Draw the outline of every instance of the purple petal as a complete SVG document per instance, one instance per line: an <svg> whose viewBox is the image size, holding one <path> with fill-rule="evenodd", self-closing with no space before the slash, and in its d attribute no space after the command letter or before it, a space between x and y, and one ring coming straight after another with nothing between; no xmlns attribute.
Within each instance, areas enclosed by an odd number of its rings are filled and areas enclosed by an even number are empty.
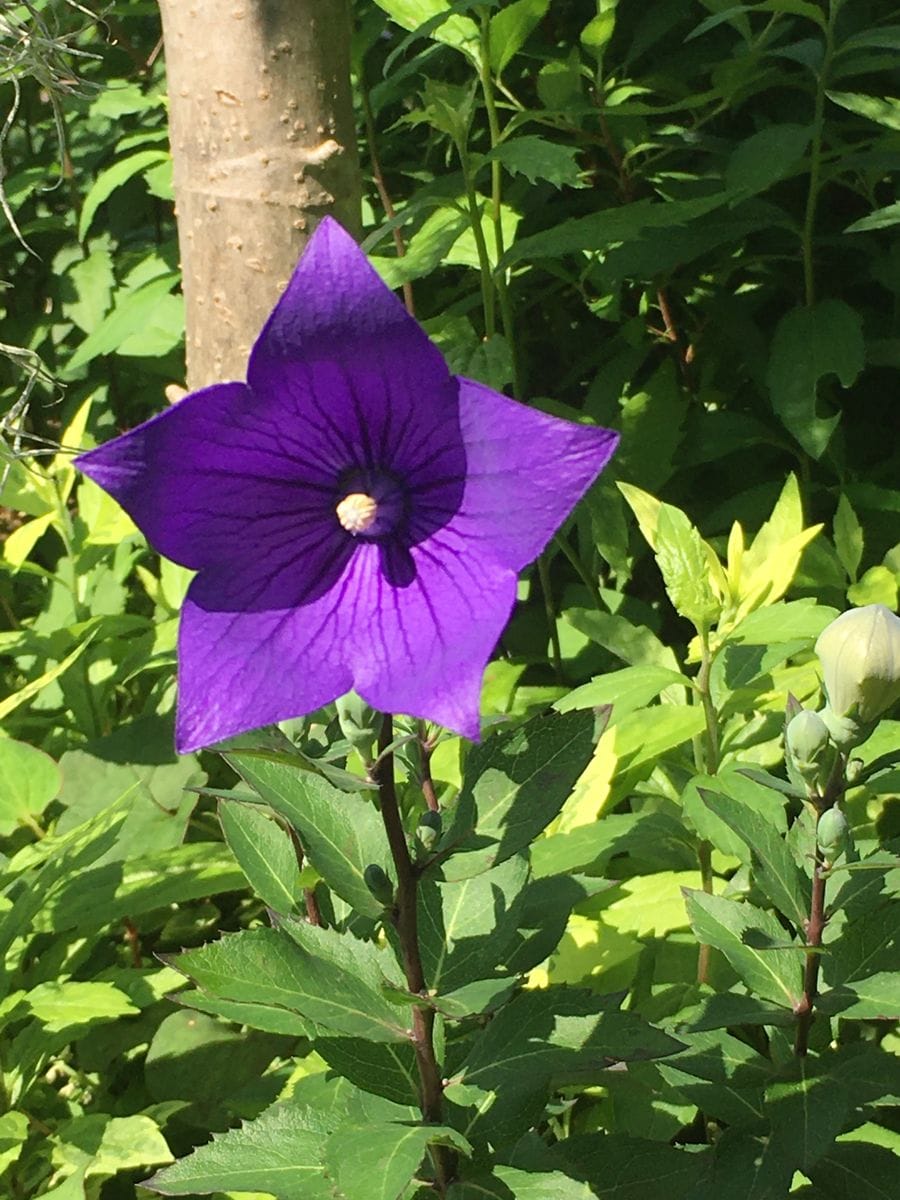
<svg viewBox="0 0 900 1200"><path fill-rule="evenodd" d="M411 548L407 572L399 565L378 561L379 548L373 545L354 561L356 630L347 648L353 665L355 690L376 709L429 719L476 741L479 737L479 704L483 672L513 608L516 592L515 572L500 568L471 550L461 553L443 541L440 531L426 542Z"/></svg>
<svg viewBox="0 0 900 1200"><path fill-rule="evenodd" d="M460 422L467 460L467 482L460 508L440 536L460 555L475 552L517 572L536 558L611 457L620 437L614 431L558 419L529 408L471 380L459 378Z"/></svg>
<svg viewBox="0 0 900 1200"><path fill-rule="evenodd" d="M272 609L223 611L208 580L194 580L184 605L179 640L179 699L176 738L179 750L184 753L251 728L309 712L354 687L374 708L428 718L475 740L479 735L479 702L482 674L515 601L515 573L444 545L439 534L410 551L389 551L375 543L357 543L352 557L327 591L301 606Z"/></svg>
<svg viewBox="0 0 900 1200"><path fill-rule="evenodd" d="M459 476L464 470L458 427L456 385L441 354L380 279L350 236L333 219L325 218L315 231L286 289L252 349L247 378L255 392L277 406L289 403L302 422L307 420L344 460L344 467L379 467L403 478L444 456L439 473Z"/></svg>
<svg viewBox="0 0 900 1200"><path fill-rule="evenodd" d="M240 563L261 549L278 557L278 546L316 541L325 521L334 526L335 475L325 442L307 428L302 438L277 409L263 403L242 383L225 383L198 391L131 431L77 458L76 466L117 499L160 553L191 568Z"/></svg>

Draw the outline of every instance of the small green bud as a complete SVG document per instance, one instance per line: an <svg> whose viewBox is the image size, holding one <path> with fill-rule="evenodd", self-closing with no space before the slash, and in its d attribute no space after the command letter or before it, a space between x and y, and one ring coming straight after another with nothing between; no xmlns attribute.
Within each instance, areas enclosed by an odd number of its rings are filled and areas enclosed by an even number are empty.
<svg viewBox="0 0 900 1200"><path fill-rule="evenodd" d="M801 710L788 723L785 734L785 743L792 762L799 775L808 786L820 788L826 785L834 764L836 752L829 735L829 730L821 715L811 710Z"/></svg>
<svg viewBox="0 0 900 1200"><path fill-rule="evenodd" d="M367 887L375 899L385 907L390 907L394 901L394 888L389 878L381 867L376 864L368 864L364 870L363 877Z"/></svg>
<svg viewBox="0 0 900 1200"><path fill-rule="evenodd" d="M823 681L831 712L838 718L850 717L862 727L870 726L900 698L900 618L884 605L874 604L846 611L828 625L817 640L815 649L823 667Z"/></svg>
<svg viewBox="0 0 900 1200"><path fill-rule="evenodd" d="M335 701L339 725L344 736L359 754L365 764L371 763L375 757L375 747L377 742L376 713L356 693L350 692Z"/></svg>
<svg viewBox="0 0 900 1200"><path fill-rule="evenodd" d="M846 817L840 808L836 805L823 813L819 819L817 827L817 841L820 852L828 863L832 862L848 847L850 840L850 828Z"/></svg>
<svg viewBox="0 0 900 1200"><path fill-rule="evenodd" d="M417 826L415 840L415 855L417 860L421 861L431 855L441 836L442 830L442 818L439 812L427 810L420 818Z"/></svg>

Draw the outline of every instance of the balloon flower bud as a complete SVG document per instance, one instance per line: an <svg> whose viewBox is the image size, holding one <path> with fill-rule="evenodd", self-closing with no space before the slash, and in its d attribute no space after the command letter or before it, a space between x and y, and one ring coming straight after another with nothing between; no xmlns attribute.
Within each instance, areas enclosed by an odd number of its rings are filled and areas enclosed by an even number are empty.
<svg viewBox="0 0 900 1200"><path fill-rule="evenodd" d="M815 650L822 664L824 685L830 711L837 718L849 718L858 724L861 732L883 715L900 696L900 618L883 605L874 604L845 612L828 625L817 640Z"/></svg>
<svg viewBox="0 0 900 1200"><path fill-rule="evenodd" d="M428 809L420 818L416 831L416 841L417 857L425 857L433 851L442 833L442 819L440 813Z"/></svg>
<svg viewBox="0 0 900 1200"><path fill-rule="evenodd" d="M375 899L386 908L392 906L394 899L394 888L389 878L381 867L376 864L370 864L364 869L363 877L367 887Z"/></svg>
<svg viewBox="0 0 900 1200"><path fill-rule="evenodd" d="M823 813L819 819L817 827L817 841L820 852L827 863L831 863L843 852L847 849L850 841L850 831L848 822L846 817L839 807L834 806Z"/></svg>
<svg viewBox="0 0 900 1200"><path fill-rule="evenodd" d="M359 754L365 764L371 763L375 757L375 746L377 741L376 718L375 712L360 697L351 692L335 700L339 725L344 736Z"/></svg>
<svg viewBox="0 0 900 1200"><path fill-rule="evenodd" d="M785 734L786 745L791 761L797 772L808 786L820 788L826 785L835 761L836 749L829 735L829 730L821 715L811 710L801 710L788 723Z"/></svg>

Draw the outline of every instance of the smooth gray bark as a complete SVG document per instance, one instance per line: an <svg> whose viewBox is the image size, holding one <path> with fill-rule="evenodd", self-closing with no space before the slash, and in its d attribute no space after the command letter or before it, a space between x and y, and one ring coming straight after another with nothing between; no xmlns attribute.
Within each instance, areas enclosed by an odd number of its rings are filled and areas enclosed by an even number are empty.
<svg viewBox="0 0 900 1200"><path fill-rule="evenodd" d="M359 224L359 179L349 73L350 17L346 0L160 0L165 43L177 215L186 305L188 386L192 389L218 381L244 378L248 352L265 318L284 287L317 218L330 211L352 232Z"/></svg>

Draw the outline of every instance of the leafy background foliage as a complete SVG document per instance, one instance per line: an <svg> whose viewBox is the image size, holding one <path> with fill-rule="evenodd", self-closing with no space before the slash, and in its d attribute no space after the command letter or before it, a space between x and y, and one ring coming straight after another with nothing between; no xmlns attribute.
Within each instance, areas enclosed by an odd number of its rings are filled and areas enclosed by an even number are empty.
<svg viewBox="0 0 900 1200"><path fill-rule="evenodd" d="M175 758L171 748L175 628L188 573L157 559L113 502L72 470L68 449L106 438L158 410L183 374L183 333L158 15L150 0L113 4L101 19L60 0L0 13L0 89L11 118L2 143L3 558L0 562L0 836L3 840L0 1185L11 1197L129 1198L154 1169L166 1195L257 1193L288 1197L415 1195L428 1142L460 1155L464 1177L451 1196L749 1199L890 1196L900 1172L896 915L897 768L874 775L845 799L862 869L830 877L820 1007L806 1057L793 1055L815 826L784 767L781 736L787 695L817 705L816 635L847 604L897 604L900 561L894 391L900 345L895 192L900 110L894 98L900 14L881 2L554 0L357 0L353 62L365 185L365 245L387 282L405 291L453 367L555 413L619 427L624 437L617 460L520 587L520 603L485 680L484 715L498 730L476 751L444 738L427 757L445 818L436 867L422 875L420 929L447 1075L445 1126L421 1128L401 971L376 932L384 910L365 883L366 866L392 867L359 762L330 709L230 753ZM416 828L422 762L401 748L397 767L408 829ZM863 769L897 746L898 723L886 719L859 752ZM276 1004L258 976L264 963L291 998ZM325 921L320 930L300 920L314 902ZM298 865L288 827L307 851Z"/></svg>

